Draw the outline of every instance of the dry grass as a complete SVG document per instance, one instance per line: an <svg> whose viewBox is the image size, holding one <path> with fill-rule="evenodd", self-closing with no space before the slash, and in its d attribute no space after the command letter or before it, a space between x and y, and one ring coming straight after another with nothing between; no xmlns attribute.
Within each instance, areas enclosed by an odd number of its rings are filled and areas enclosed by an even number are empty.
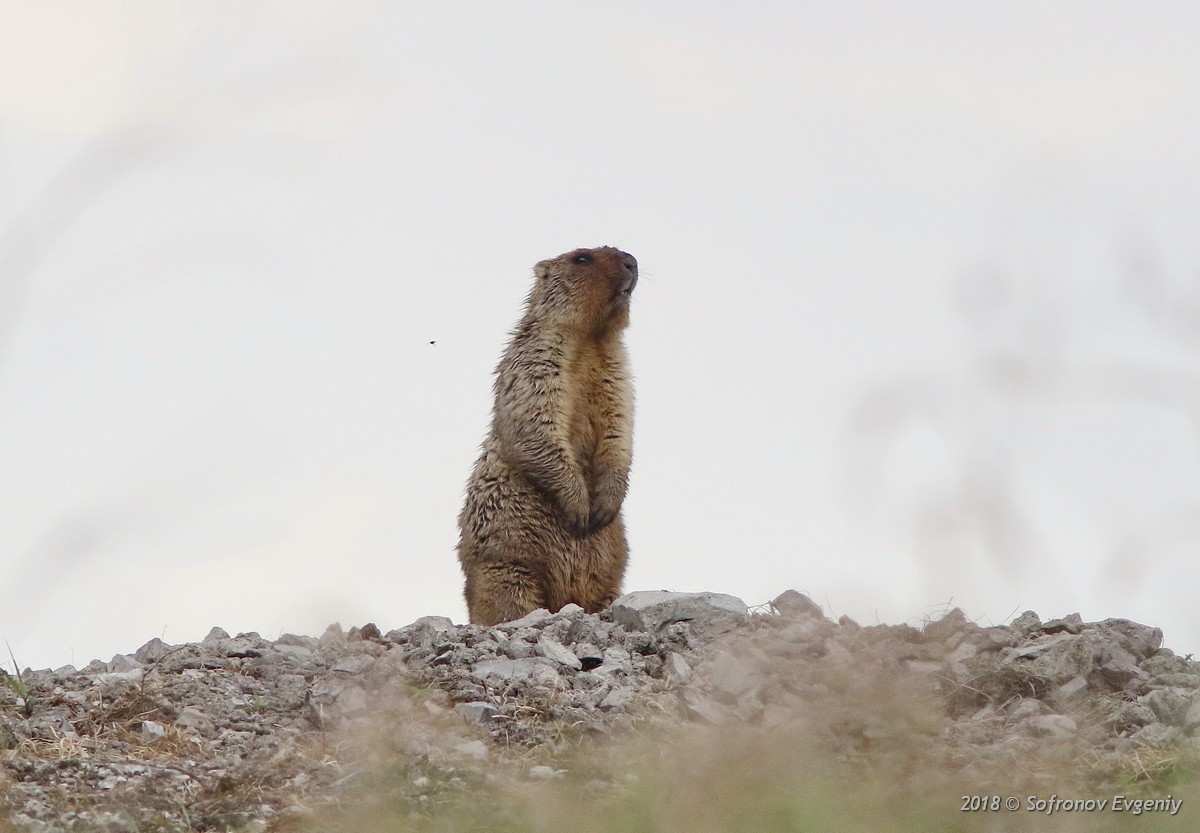
<svg viewBox="0 0 1200 833"><path fill-rule="evenodd" d="M690 726L622 742L585 745L554 762L567 773L562 778L541 782L524 777L519 766L496 765L489 774L468 776L450 766L439 781L426 776L418 791L411 788L410 772L401 767L375 772L352 799L325 811L293 830L368 833L477 831L533 833L623 831L630 833L699 833L813 831L874 831L878 833L985 830L1025 831L1124 830L1132 816L1108 812L1044 814L1027 810L1028 797L1113 798L1082 786L1072 773L1059 772L1057 779L1038 769L1036 756L1024 762L1028 766L998 767L988 777L964 775L950 762L929 759L924 743L914 744L908 766L896 767L904 750L894 747L878 761L868 754L853 761L835 759L809 731L765 731L744 727L721 729ZM1194 830L1200 810L1200 793L1194 776L1171 787L1173 797L1185 801L1179 816L1141 816L1136 819L1140 831ZM964 795L1016 797L1019 810L963 812ZM1143 760L1146 775L1162 774L1166 761Z"/></svg>
<svg viewBox="0 0 1200 833"><path fill-rule="evenodd" d="M493 752L490 762L462 762L447 758L419 761L377 744L355 788L308 819L294 819L277 829L291 833L460 833L467 831L538 833L621 831L632 833L694 833L824 831L911 833L937 831L1119 831L1134 821L1143 833L1200 829L1200 786L1198 760L1183 753L1139 747L1123 756L1101 753L1084 739L1055 740L1018 736L977 748L946 733L945 703L911 678L901 680L881 668L871 673L826 667L828 693L800 704L791 722L770 727L745 723L720 727L673 719L638 723L635 733L583 737L564 726L562 742L531 749L518 745ZM1185 801L1179 815L1132 815L1108 811L1039 813L1028 810L1029 797L1075 799L1166 796ZM972 795L1018 800L1018 810L963 811L963 802ZM533 764L549 765L562 776L540 781L527 774ZM993 728L1005 739L1002 720ZM393 727L393 740L407 730Z"/></svg>

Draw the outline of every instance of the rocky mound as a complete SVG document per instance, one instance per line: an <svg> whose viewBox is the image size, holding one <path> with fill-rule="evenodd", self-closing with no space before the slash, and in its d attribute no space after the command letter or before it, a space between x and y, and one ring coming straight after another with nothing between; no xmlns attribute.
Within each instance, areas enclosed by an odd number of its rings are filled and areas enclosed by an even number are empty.
<svg viewBox="0 0 1200 833"><path fill-rule="evenodd" d="M542 610L498 627L457 626L444 617L427 617L385 635L372 624L346 632L333 625L320 638L286 635L272 642L252 633L233 637L216 627L201 643L171 646L156 640L108 662L4 676L0 688L0 817L17 831L368 830L368 817L382 829L560 829L559 810L580 830L579 801L597 809L595 829L621 829L603 821L617 804L652 818L638 829L748 829L745 814L718 821L737 798L721 792L732 783L758 796L755 813L778 799L789 813L829 803L829 778L851 775L857 786L887 782L879 800L899 819L890 790L903 789L916 804L939 802L935 814L970 812L971 792L986 805L1000 790L1032 803L1039 790L1068 789L1078 798L1115 794L1167 812L1192 783L1200 755L1200 664L1163 648L1161 630L1118 618L1086 624L1076 615L1045 622L1027 611L1006 627L977 627L956 609L922 626L861 626L845 617L834 623L806 596L791 590L753 613L738 599L718 594L630 593L599 616L569 605L554 615ZM688 814L706 806L703 825ZM889 829L867 818L862 829ZM470 816L486 806L486 821Z"/></svg>

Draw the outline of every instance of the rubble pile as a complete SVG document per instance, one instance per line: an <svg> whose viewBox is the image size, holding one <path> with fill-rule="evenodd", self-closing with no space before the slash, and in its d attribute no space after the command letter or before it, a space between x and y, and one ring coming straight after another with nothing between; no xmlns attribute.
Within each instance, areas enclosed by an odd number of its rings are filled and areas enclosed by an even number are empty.
<svg viewBox="0 0 1200 833"><path fill-rule="evenodd" d="M215 628L200 643L170 646L155 638L131 654L72 667L0 677L0 818L17 831L296 830L388 767L388 795L416 814L433 812L444 791L467 790L497 773L536 782L561 776L566 754L583 743L604 744L633 733L681 726L748 727L806 736L819 753L849 766L892 768L949 765L983 779L1011 770L1014 761L1037 776L1036 760L1057 778L1067 767L1097 787L1140 780L1153 793L1157 762L1175 769L1200 758L1200 664L1162 647L1162 631L1120 618L1085 624L1077 614L1044 622L1028 610L1007 626L980 627L955 609L921 627L833 621L809 597L792 590L756 610L722 593L628 593L602 614L589 614L572 604L555 613L540 610L496 627L460 625L433 615L385 634L372 624L344 632L335 624L320 637L285 635L274 641Z"/></svg>

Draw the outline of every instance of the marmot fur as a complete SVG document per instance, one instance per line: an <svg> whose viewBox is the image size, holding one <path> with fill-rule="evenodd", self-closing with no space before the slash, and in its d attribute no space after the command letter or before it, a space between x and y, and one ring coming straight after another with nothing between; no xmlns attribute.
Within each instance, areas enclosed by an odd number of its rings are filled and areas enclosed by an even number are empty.
<svg viewBox="0 0 1200 833"><path fill-rule="evenodd" d="M613 247L578 249L538 263L524 313L497 368L492 428L471 476L459 522L458 557L465 575L465 594L471 623L488 625L514 620L539 607L555 611L572 602L593 613L606 608L618 596L628 554L621 508L627 489L632 450L633 391L621 334L628 323L630 296L639 278L636 258Z"/></svg>

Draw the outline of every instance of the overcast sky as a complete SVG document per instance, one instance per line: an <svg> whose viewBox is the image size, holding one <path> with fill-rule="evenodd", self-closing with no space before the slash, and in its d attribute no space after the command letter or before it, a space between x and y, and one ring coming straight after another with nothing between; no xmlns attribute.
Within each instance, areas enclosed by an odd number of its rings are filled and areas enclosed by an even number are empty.
<svg viewBox="0 0 1200 833"><path fill-rule="evenodd" d="M1164 628L1168 648L1200 652L1200 233L1200 6L1184 2L836 3L34 3L0 1L0 632L22 666L49 667L131 652L148 640L197 641L210 629L318 634L331 622L399 627L424 614L466 618L454 548L464 484L489 421L491 373L520 311L536 261L579 246L618 245L640 259L628 339L638 399L632 484L625 508L632 554L625 589L717 590L760 605L791 586L861 623L920 621L956 605L981 624L1003 623L1028 608L1050 617L1127 617Z"/></svg>

